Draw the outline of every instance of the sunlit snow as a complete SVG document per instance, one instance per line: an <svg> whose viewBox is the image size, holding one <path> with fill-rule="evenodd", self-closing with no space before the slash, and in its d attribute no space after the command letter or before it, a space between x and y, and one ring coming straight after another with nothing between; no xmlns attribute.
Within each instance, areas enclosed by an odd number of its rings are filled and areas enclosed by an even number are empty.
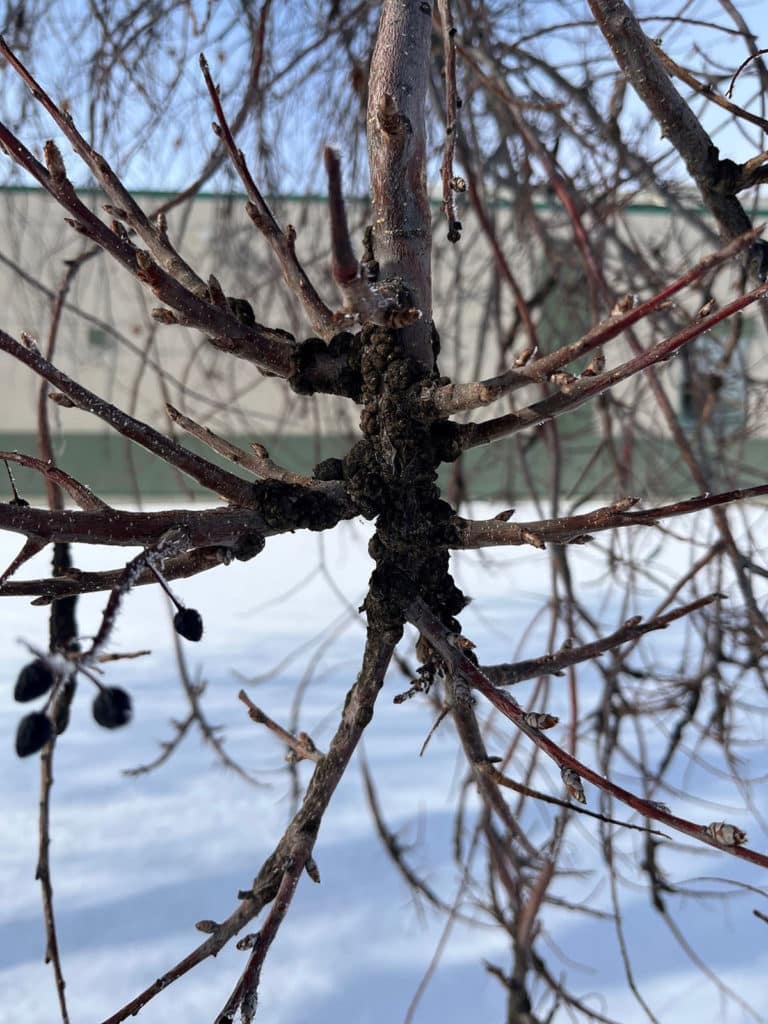
<svg viewBox="0 0 768 1024"><path fill-rule="evenodd" d="M256 790L221 765L193 731L166 764L150 774L127 778L121 771L152 760L187 710L175 666L168 608L159 588L139 588L129 596L112 640L111 650L152 649L149 657L106 665L105 679L132 692L136 711L131 726L110 734L89 717L93 686L81 681L70 727L56 748L51 858L60 944L72 1024L92 1024L107 1017L202 941L195 921L227 917L280 835L293 807L282 749L272 734L250 722L236 695L241 685L268 714L289 727L297 682L306 683L299 721L321 749L327 744L360 661L364 622L356 613L370 569L365 546L369 524L345 523L323 539L308 533L271 539L260 557L175 584L178 594L206 621L203 641L183 646L192 676L208 682L203 704L209 721L222 726L227 753L269 786ZM410 894L375 835L355 763L323 822L316 854L322 885L304 879L263 971L259 1016L269 1024L391 1024L402 1019L435 950L444 922ZM11 748L20 709L12 700L12 683L28 656L17 637L42 647L47 636L47 610L7 597L2 602L0 729L2 816L0 855L0 1024L50 1024L59 1019L52 972L43 962L45 943L36 873L38 759L17 760ZM446 721L418 757L435 712L419 697L396 707L390 698L408 683L393 669L364 742L385 818L404 843L412 843L411 863L450 902L460 882L451 847L454 802L464 776L451 726ZM461 586L476 599L461 618L487 663L546 652L547 617L527 627L548 592L547 554L527 548L461 556L453 568ZM749 1019L738 1005L723 1005L715 988L691 965L654 912L636 868L637 883L623 886L624 925L638 983L660 1021L678 1024L736 1024ZM691 900L669 902L697 953L758 1010L768 1016L768 930L751 909L768 912L768 901L752 892L702 906ZM646 1019L627 987L612 927L551 907L542 949L552 969L590 1006L625 1024ZM483 967L484 959L509 970L509 946L496 930L457 925L413 1020L424 1024L504 1020L504 992ZM232 945L151 1002L137 1019L145 1024L210 1024L223 1005L245 961ZM575 582L607 633L622 621L620 577L606 592L606 569L598 551L582 548L571 552ZM736 785L692 769L686 775L687 790L712 802L711 820L726 818L748 829L751 846L764 850L768 835L751 816ZM582 817L569 828L565 860L592 873L576 889L595 906L608 906L596 822ZM711 874L766 885L758 870L704 848L694 854L670 850L663 863L677 881ZM657 560L659 580L672 579L687 559L684 546L650 534L638 542L640 556ZM81 568L110 568L131 553L77 548L76 561ZM77 620L84 635L95 632L105 595L90 595L81 601ZM675 628L652 635L654 655L675 654L681 633ZM765 725L755 722L753 775L767 770ZM578 674L583 716L597 690L588 666ZM649 585L627 614L651 611L658 596ZM542 768L535 783L560 796L558 772ZM317 638L266 682L247 682L265 674L312 637ZM322 550L328 575L318 571L287 600L274 601L311 573ZM564 739L568 712L564 689L549 709L565 716L554 737ZM6 565L19 546L18 538L1 535L0 557ZM20 574L27 578L48 574L45 552ZM322 646L322 635L335 623L340 631L333 643ZM532 684L522 684L514 693L523 704ZM632 788L636 781L629 770L618 782ZM641 844L633 839L626 846L641 858ZM542 837L551 814L541 810ZM518 518L535 518L532 510L519 509ZM711 521L698 518L702 538ZM632 880L630 862L621 871Z"/></svg>

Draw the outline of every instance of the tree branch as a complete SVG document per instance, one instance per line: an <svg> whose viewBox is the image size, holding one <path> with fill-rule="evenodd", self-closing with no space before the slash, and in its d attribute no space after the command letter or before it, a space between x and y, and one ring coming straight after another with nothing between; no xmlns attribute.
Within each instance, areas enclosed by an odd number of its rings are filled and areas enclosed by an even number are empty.
<svg viewBox="0 0 768 1024"><path fill-rule="evenodd" d="M12 462L40 473L50 482L63 489L80 508L87 511L111 510L111 507L86 486L61 469L51 462L22 453L14 451L0 451L0 460Z"/></svg>
<svg viewBox="0 0 768 1024"><path fill-rule="evenodd" d="M144 422L136 419L96 395L69 377L46 360L35 345L23 345L0 329L0 349L7 352L57 388L69 398L75 406L100 418L123 436L137 443L195 480L203 486L229 500L241 505L252 505L250 493L253 484L222 469L182 447Z"/></svg>
<svg viewBox="0 0 768 1024"><path fill-rule="evenodd" d="M153 237L159 234L132 199L130 211L121 207L109 209L117 218L110 229L79 199L67 175L60 152L52 141L45 144L46 169L5 125L0 122L0 147L33 177L72 216L71 225L109 254L141 281L174 312L163 309L154 312L160 322L196 327L205 333L214 346L236 357L245 359L278 376L288 377L295 373L293 337L287 333L237 319L228 306L212 302L210 288L195 275L192 283L180 264L162 255L167 251L174 252L168 243L163 243L161 254L154 245L149 251L138 249L130 240L120 220L124 219L127 223L145 221ZM0 39L0 52L8 58L9 52ZM59 117L67 120L66 115L59 113Z"/></svg>
<svg viewBox="0 0 768 1024"><path fill-rule="evenodd" d="M384 0L370 71L367 120L375 258L380 265L381 283L391 289L395 299L404 287L411 297L407 304L421 310L422 318L403 330L403 337L411 355L429 369L433 367L431 280L431 220L426 179L426 161L425 110L432 22L430 2L417 3L413 0Z"/></svg>
<svg viewBox="0 0 768 1024"><path fill-rule="evenodd" d="M339 505L325 495L306 491L295 485L268 481L252 485L254 497L248 506L238 508L224 507L200 510L174 510L151 512L65 510L56 512L0 502L0 529L35 537L48 542L61 541L114 546L150 546L172 527L184 528L189 540L189 547L220 546L232 548L230 557L244 557L246 552L240 551L239 544L254 535L263 538L298 529L327 529L343 518L349 518L355 513L347 506Z"/></svg>
<svg viewBox="0 0 768 1024"><path fill-rule="evenodd" d="M251 443L252 452L248 452L183 414L171 404L167 402L166 411L171 421L218 453L237 465L241 466L258 478L276 480L327 494L342 502L346 499L346 493L341 482L319 480L292 472L273 462L264 446L255 442ZM355 513L350 503L350 515Z"/></svg>
<svg viewBox="0 0 768 1024"><path fill-rule="evenodd" d="M707 256L688 271L647 299L625 312L619 312L591 328L583 337L550 353L526 361L494 377L483 381L432 387L425 390L437 411L444 415L485 406L523 387L546 382L552 374L580 357L601 347L650 314L664 308L667 301L675 294L740 253L755 242L765 229L761 226L733 240L718 251Z"/></svg>
<svg viewBox="0 0 768 1024"><path fill-rule="evenodd" d="M241 1024L252 1024L258 1002L258 988L266 955L287 913L299 881L308 863L308 855L303 858L299 856L293 856L286 859L280 884L263 925L252 941L253 949L245 969L221 1012L216 1017L217 1024L231 1021L239 1009ZM238 942L238 948L247 948L247 938Z"/></svg>
<svg viewBox="0 0 768 1024"><path fill-rule="evenodd" d="M70 115L63 112L35 79L15 54L0 36L0 53L26 84L35 100L40 103L73 147L75 151L99 182L106 194L119 209L119 219L125 221L141 237L155 260L186 289L199 297L205 296L207 290L205 284L183 260L171 245L169 239L158 222L152 223L127 190L104 157L90 146L77 129Z"/></svg>
<svg viewBox="0 0 768 1024"><path fill-rule="evenodd" d="M388 634L374 634L369 626L362 668L347 697L339 726L329 746L327 755L320 760L313 773L301 806L272 853L264 863L251 888L240 895L241 902L225 921L215 926L210 937L130 1002L105 1020L102 1024L117 1024L136 1014L156 995L210 956L214 956L268 904L276 898L288 864L305 865L311 857L323 816L369 721L396 643L396 636Z"/></svg>
<svg viewBox="0 0 768 1024"><path fill-rule="evenodd" d="M733 115L759 127L764 134L768 133L768 120L740 107L729 99L717 93L711 83L703 83L692 73L678 64L664 51L659 43L649 40L665 69L670 75L678 78L685 83L698 94ZM749 187L746 182L740 188Z"/></svg>
<svg viewBox="0 0 768 1024"><path fill-rule="evenodd" d="M123 566L117 569L98 572L93 572L71 569L47 579L27 580L6 583L1 592L3 597L12 596L31 597L33 605L44 605L59 599L83 594L110 590L117 584L123 571ZM224 546L207 546L197 548L167 562L162 572L166 580L185 579L221 565L229 565L232 560L231 548ZM146 571L136 579L133 586L156 585L158 580L150 571Z"/></svg>
<svg viewBox="0 0 768 1024"><path fill-rule="evenodd" d="M447 239L453 243L459 242L462 226L456 215L455 202L455 192L466 192L467 185L463 178L455 176L453 165L457 128L457 108L459 104L456 81L456 49L455 40L456 32L450 0L437 0L443 44L446 124L441 166L442 204L448 226Z"/></svg>
<svg viewBox="0 0 768 1024"><path fill-rule="evenodd" d="M241 689L238 694L238 699L247 707L249 718L256 723L263 725L277 736L288 748L291 755L295 761L308 759L318 764L325 755L315 745L309 736L305 733L299 733L297 737L281 726L271 718L249 698L245 691Z"/></svg>
<svg viewBox="0 0 768 1024"><path fill-rule="evenodd" d="M341 182L341 166L338 152L330 147L324 147L324 160L328 181L329 203L329 217L331 232L332 273L344 303L344 313L340 318L341 322L346 317L353 322L370 323L393 328L404 327L420 319L422 314L399 294L393 295L377 288L362 271L361 263L355 258L349 233Z"/></svg>
<svg viewBox="0 0 768 1024"><path fill-rule="evenodd" d="M671 814L652 801L641 798L594 771L551 740L544 733L526 724L524 711L516 701L489 681L478 667L462 653L458 646L449 642L449 633L420 598L408 608L407 619L417 627L439 654L451 672L466 685L477 690L537 746L554 761L560 770L569 792L581 791L580 802L585 802L579 779L585 779L648 818L654 819L686 835L726 853L764 867L768 867L768 856L739 844L719 842L714 835L712 826L702 826Z"/></svg>
<svg viewBox="0 0 768 1024"><path fill-rule="evenodd" d="M219 124L214 124L214 130L223 143L227 153L245 188L249 201L246 208L248 215L267 241L279 263L284 281L302 304L314 331L323 339L328 340L338 332L339 326L333 313L323 301L299 261L295 249L296 232L291 225L283 231L253 179L242 151L237 147L233 132L225 116L218 90L212 79L206 58L201 54L200 65Z"/></svg>
<svg viewBox="0 0 768 1024"><path fill-rule="evenodd" d="M491 546L532 544L542 548L546 542L564 544L586 539L588 535L606 530L638 525L655 526L662 519L688 515L694 512L768 494L768 483L715 494L700 495L648 510L629 511L638 498L624 498L585 514L515 524L499 519L476 521L456 517L451 521L458 532L458 540L450 545L457 549L481 548Z"/></svg>
<svg viewBox="0 0 768 1024"><path fill-rule="evenodd" d="M459 440L462 450L467 450L553 419L582 405L604 391L650 367L668 360L676 352L712 327L762 298L768 293L768 283L763 283L752 291L724 306L709 316L696 320L686 328L650 347L612 370L603 373L568 379L560 388L559 392L517 412L480 423L467 423L459 427Z"/></svg>
<svg viewBox="0 0 768 1024"><path fill-rule="evenodd" d="M661 128L662 134L670 139L697 185L705 203L716 219L723 237L728 240L750 229L751 223L735 194L735 184L732 171L738 168L731 160L720 160L718 149L688 105L676 90L654 47L646 36L632 11L623 0L588 0L596 22L609 44L620 67Z"/></svg>
<svg viewBox="0 0 768 1024"><path fill-rule="evenodd" d="M563 675L566 667L597 658L602 654L632 640L636 640L647 633L666 628L670 623L720 599L723 595L711 594L682 606L668 613L643 622L641 616L632 617L610 635L578 647L564 647L557 652L514 663L480 666L481 670L495 686L511 686L525 680L546 675Z"/></svg>

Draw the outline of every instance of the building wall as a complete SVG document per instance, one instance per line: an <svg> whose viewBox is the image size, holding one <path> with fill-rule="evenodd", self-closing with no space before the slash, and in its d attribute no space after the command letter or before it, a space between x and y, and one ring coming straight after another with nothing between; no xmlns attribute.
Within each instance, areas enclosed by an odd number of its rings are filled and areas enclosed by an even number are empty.
<svg viewBox="0 0 768 1024"><path fill-rule="evenodd" d="M168 401L220 433L253 440L347 436L356 430L357 412L349 402L331 397L308 400L295 395L282 382L262 376L254 366L216 352L198 331L155 324L149 313L156 300L119 266L98 253L81 268L68 294L53 361L68 374L128 412L165 430ZM441 339L441 371L457 381L488 377L508 367L523 346L499 347L516 315L511 291L501 279L472 211L463 211L464 233L458 246L449 245L436 203L434 239L434 316ZM176 247L203 278L214 272L227 294L249 298L259 321L306 338L311 332L303 313L286 288L271 253L245 213L243 196L202 197L169 217L169 233ZM50 322L52 298L63 277L67 262L90 247L64 220L62 212L46 194L34 189L0 190L0 302L3 328L16 338L27 331L45 348ZM658 208L638 206L623 213L615 239L605 244L602 267L616 292L634 292L637 284L628 242L646 252L651 264L663 261L679 274L717 245L702 233L700 215L687 222ZM314 198L276 200L273 205L280 221L296 226L298 254L327 303L336 309L339 301L329 272L328 231L325 201ZM521 290L529 295L551 270L553 255L543 255L532 231L502 202L491 208L496 232ZM35 431L38 381L23 365L2 356L0 443L4 446ZM546 300L538 326L543 348L574 340L593 322L584 281L563 279ZM743 425L744 377L762 371L768 350L761 317L751 314L737 361L739 373L729 373L730 419ZM615 397L634 408L645 431L662 437L666 431L641 382L615 388ZM52 415L62 436L104 435L104 424L83 411L52 406ZM681 325L680 306L639 327L636 335L644 346ZM681 386L681 360L676 360L659 371L675 408L684 413L692 398ZM361 239L367 211L363 202L349 204L354 239ZM631 354L626 340L618 339L605 348L609 368ZM718 297L726 300L738 284L736 267L717 278ZM570 418L574 431L594 431L593 411L587 408ZM543 397L540 388L514 393L515 408ZM754 409L750 429L764 437L768 430L759 408ZM702 293L681 297L680 305L692 317ZM146 210L153 210L166 197L147 195L137 197ZM719 342L711 340L701 359L716 363ZM99 193L89 193L82 198L101 215ZM472 415L476 419L499 413L495 407ZM571 244L563 221L563 247ZM717 336L726 341L730 327Z"/></svg>

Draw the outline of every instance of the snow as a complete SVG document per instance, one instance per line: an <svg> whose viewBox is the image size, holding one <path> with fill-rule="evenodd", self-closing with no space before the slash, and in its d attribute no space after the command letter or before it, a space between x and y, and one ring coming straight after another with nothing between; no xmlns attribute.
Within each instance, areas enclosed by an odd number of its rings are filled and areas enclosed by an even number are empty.
<svg viewBox="0 0 768 1024"><path fill-rule="evenodd" d="M173 585L181 598L204 615L203 641L183 646L191 674L207 682L203 705L210 721L222 726L226 752L267 785L257 790L221 767L195 731L187 736L167 763L151 773L129 778L122 770L151 761L187 710L174 663L168 606L158 588L140 588L129 595L111 640L112 651L151 648L149 657L106 665L105 681L131 691L136 712L131 726L110 734L89 717L93 686L81 680L70 726L56 750L51 859L58 930L72 1024L102 1021L202 941L194 921L227 917L273 847L293 809L283 749L272 734L250 722L236 695L241 686L273 718L290 728L296 684L306 683L298 721L325 748L359 664L363 635L358 607L370 569L365 550L369 524L346 523L322 539L307 532L271 539L261 556ZM445 921L410 893L374 834L357 764L352 764L324 821L315 853L322 885L304 878L264 968L258 1018L272 1024L387 1024L402 1020L439 940ZM44 936L36 871L38 772L35 758L17 760L11 748L21 708L12 701L12 683L28 656L16 637L44 647L48 611L7 597L2 603L0 725L2 825L0 829L0 1024L49 1024L59 1018L51 968L43 965ZM435 712L421 697L397 706L390 701L408 682L393 669L364 740L386 822L411 849L410 862L450 902L460 882L451 847L455 799L464 775L451 725L445 721L418 757ZM547 554L523 548L463 555L454 567L458 583L475 598L461 619L487 663L545 652L548 617L527 626L549 589ZM659 1019L682 1024L748 1021L744 1008L727 1002L685 956L650 904L647 890L628 856L621 864L623 921L638 985ZM735 991L768 1017L766 926L751 909L768 910L761 895L742 891L732 900L701 903L690 898L669 898L670 910L695 949ZM550 906L541 950L550 965L588 1004L624 1024L647 1019L628 989L612 925ZM456 924L436 972L414 1015L415 1023L503 1020L504 994L499 982L483 969L485 959L508 971L510 955L502 934L486 926ZM155 998L137 1018L144 1024L209 1024L223 1005L246 959L231 945ZM573 577L608 633L628 615L651 611L658 597L650 581L633 608L620 607L621 580L608 587L601 552L585 547L572 551ZM596 821L580 817L568 829L564 862L587 872L555 889L603 909L610 904ZM686 791L712 802L711 820L729 820L749 831L750 846L765 850L767 835L733 782L692 766L684 777ZM663 865L674 881L710 875L764 885L756 868L683 842L664 851ZM633 542L661 579L673 579L687 559L684 545L650 531ZM765 716L752 715L743 724L756 745L749 753L752 775L767 773ZM75 562L83 569L113 567L134 552L78 547ZM83 634L95 633L106 596L90 594L80 602L78 618ZM654 656L678 658L682 626L651 635ZM547 709L565 717L552 736L564 740L568 713L565 688L552 685ZM586 667L578 675L582 716L596 692L596 679ZM542 765L532 784L561 796L557 769ZM533 839L544 835L551 809L543 807L528 818ZM0 557L6 565L19 546L17 537L1 536ZM20 573L27 578L47 574L45 552ZM643 843L632 832L622 848L640 861ZM672 809L702 817L702 807L680 799ZM701 516L692 529L703 545L710 520ZM632 788L637 781L628 762L618 782ZM768 811L764 785L755 806L765 823ZM514 693L524 705L536 684L519 686ZM323 646L322 639L334 622L339 635ZM282 665L268 681L246 682ZM751 699L764 709L765 695L755 689ZM312 572L321 554L328 572ZM597 807L597 794L587 786L589 805ZM515 518L536 518L522 507ZM312 766L299 767L305 783Z"/></svg>

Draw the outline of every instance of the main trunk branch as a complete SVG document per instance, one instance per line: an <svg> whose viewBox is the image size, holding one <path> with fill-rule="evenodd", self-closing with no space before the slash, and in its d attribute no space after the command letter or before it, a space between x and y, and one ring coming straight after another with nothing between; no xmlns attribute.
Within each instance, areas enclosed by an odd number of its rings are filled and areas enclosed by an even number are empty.
<svg viewBox="0 0 768 1024"><path fill-rule="evenodd" d="M412 305L421 311L422 319L403 330L409 353L427 368L431 368L434 360L431 341L431 221L426 178L425 107L432 20L430 3L417 3L412 0L384 0L376 44L371 61L367 122L373 220L373 240L375 256L379 264L382 289L391 290L399 305Z"/></svg>

